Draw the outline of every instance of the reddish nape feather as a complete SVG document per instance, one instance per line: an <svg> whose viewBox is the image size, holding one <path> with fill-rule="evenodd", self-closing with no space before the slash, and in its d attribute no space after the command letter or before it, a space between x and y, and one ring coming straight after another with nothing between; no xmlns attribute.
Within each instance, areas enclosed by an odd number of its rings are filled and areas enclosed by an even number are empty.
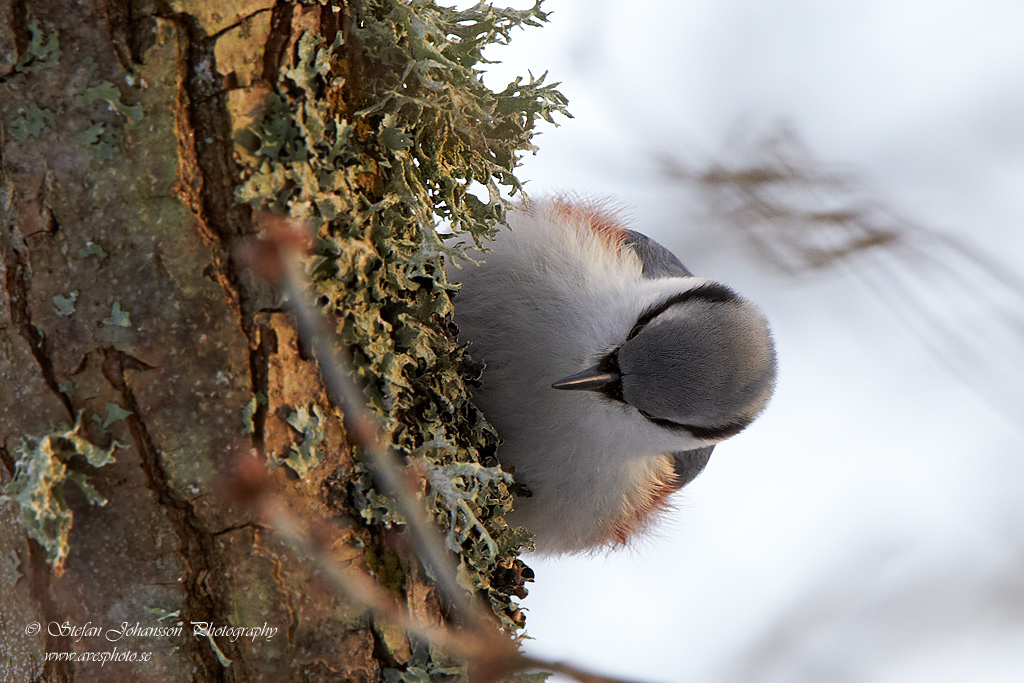
<svg viewBox="0 0 1024 683"><path fill-rule="evenodd" d="M616 216L604 206L597 202L581 201L574 201L565 197L559 197L554 200L552 210L555 215L562 218L575 221L589 229L611 250L618 253L624 245L628 234Z"/></svg>

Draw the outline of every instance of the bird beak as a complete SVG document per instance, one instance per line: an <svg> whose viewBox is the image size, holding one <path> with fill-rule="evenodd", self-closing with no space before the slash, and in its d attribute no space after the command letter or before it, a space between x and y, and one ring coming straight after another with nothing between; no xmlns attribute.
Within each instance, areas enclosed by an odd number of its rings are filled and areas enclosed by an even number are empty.
<svg viewBox="0 0 1024 683"><path fill-rule="evenodd" d="M610 383L617 381L620 377L619 373L603 371L597 365L586 370L564 378L552 384L552 388L564 390L577 390L598 391Z"/></svg>

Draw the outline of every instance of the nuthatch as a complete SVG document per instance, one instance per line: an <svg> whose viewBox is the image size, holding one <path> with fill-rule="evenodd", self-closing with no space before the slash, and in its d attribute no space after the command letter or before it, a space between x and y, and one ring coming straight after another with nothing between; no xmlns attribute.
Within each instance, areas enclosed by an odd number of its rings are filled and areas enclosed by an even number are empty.
<svg viewBox="0 0 1024 683"><path fill-rule="evenodd" d="M517 497L509 522L526 526L533 533L538 552L575 552L624 543L667 507L667 497L693 480L705 468L715 444L741 431L761 413L773 391L776 377L775 350L767 322L754 306L723 285L693 276L670 251L643 235L624 228L598 205L556 199L527 203L508 214L509 229L501 230L480 264L448 269L451 279L463 285L455 301L455 321L472 357L486 365L473 398L503 439L496 455L530 494Z"/></svg>

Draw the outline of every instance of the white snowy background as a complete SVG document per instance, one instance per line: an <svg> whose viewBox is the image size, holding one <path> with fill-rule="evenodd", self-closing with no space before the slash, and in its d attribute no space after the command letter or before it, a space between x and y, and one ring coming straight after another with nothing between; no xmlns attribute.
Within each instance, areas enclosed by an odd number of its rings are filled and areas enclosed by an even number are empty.
<svg viewBox="0 0 1024 683"><path fill-rule="evenodd" d="M575 119L542 128L538 155L527 158L520 175L532 195L568 190L618 199L635 227L667 245L694 273L727 283L758 303L773 323L782 370L776 397L761 421L718 448L703 475L676 498L677 509L652 537L630 550L600 557L526 558L538 575L527 599L529 651L634 680L668 682L942 683L1024 681L1024 305L1020 296L961 256L924 239L922 259L856 255L840 266L791 276L770 265L694 186L664 175L664 160L693 169L742 156L743 143L787 124L824 168L840 168L858 180L858 194L911 224L947 234L1024 278L1024 3L1014 1L806 0L546 0L550 25L515 33L511 46L491 50L488 83L498 88L528 70L561 81Z"/></svg>

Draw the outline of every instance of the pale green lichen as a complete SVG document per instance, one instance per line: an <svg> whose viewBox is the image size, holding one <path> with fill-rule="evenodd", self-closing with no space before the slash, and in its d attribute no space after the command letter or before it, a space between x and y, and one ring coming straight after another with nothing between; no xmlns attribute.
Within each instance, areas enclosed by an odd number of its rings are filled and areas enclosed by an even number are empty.
<svg viewBox="0 0 1024 683"><path fill-rule="evenodd" d="M18 141L23 141L29 137L38 138L53 120L53 113L48 109L38 107L34 102L30 102L12 123L9 130L12 138Z"/></svg>
<svg viewBox="0 0 1024 683"><path fill-rule="evenodd" d="M121 406L117 404L108 402L105 407L106 412L106 416L102 418L98 415L93 415L91 419L105 431L113 424L124 419L133 414L132 412L125 409Z"/></svg>
<svg viewBox="0 0 1024 683"><path fill-rule="evenodd" d="M28 24L30 38L25 50L20 55L15 70L21 73L34 73L57 65L62 54L59 39L59 34L56 29L51 32L44 32L40 26L40 22L36 19L32 19Z"/></svg>
<svg viewBox="0 0 1024 683"><path fill-rule="evenodd" d="M70 107L85 108L98 101L103 101L108 109L117 113L119 122L134 123L142 119L142 106L128 104L119 88L113 82L105 81L86 87L99 68L91 57L85 60L68 82L66 92L78 92L72 100L57 103L53 111L30 102L12 115L7 128L11 138L16 141L39 138L54 120L65 117ZM28 22L29 42L19 54L9 83L16 87L32 74L57 66L62 54L58 31L45 32L36 18ZM97 111L85 128L74 136L75 143L93 148L100 161L109 161L119 151L123 125L116 122L104 122Z"/></svg>
<svg viewBox="0 0 1024 683"><path fill-rule="evenodd" d="M95 120L97 112L92 116L88 127L76 134L75 139L76 144L93 148L100 161L109 161L119 151L124 123L135 123L141 120L143 114L141 105L130 105L124 102L122 93L116 85L109 81L103 81L78 93L74 99L74 106L81 108L87 108L97 101L105 102L108 109L122 116L124 121L105 122ZM90 81L97 70L95 62L90 59L85 64L85 82ZM129 79L129 86L133 82Z"/></svg>
<svg viewBox="0 0 1024 683"><path fill-rule="evenodd" d="M106 257L108 254L101 246L90 241L88 241L84 247L80 248L76 254L77 258L84 259L92 255L95 255L101 257Z"/></svg>
<svg viewBox="0 0 1024 683"><path fill-rule="evenodd" d="M441 650L430 645L414 637L410 637L409 641L411 653L410 659L403 670L388 668L383 671L385 683L455 683L466 680L466 668L464 663L454 659Z"/></svg>
<svg viewBox="0 0 1024 683"><path fill-rule="evenodd" d="M404 524L405 520L397 510L392 500L376 490L372 474L364 464L365 460L363 450L359 447L353 448L356 461L353 474L351 489L349 493L351 503L366 523L390 528L396 524Z"/></svg>
<svg viewBox="0 0 1024 683"><path fill-rule="evenodd" d="M288 452L282 457L273 456L273 462L280 464L287 465L301 478L305 478L309 470L319 465L323 459L322 447L325 437L322 430L324 422L324 415L319 406L314 403L308 408L303 406L292 412L286 417L285 422L302 436L302 441L289 446Z"/></svg>
<svg viewBox="0 0 1024 683"><path fill-rule="evenodd" d="M266 405L267 401L265 396L261 393L257 393L242 409L243 433L249 435L254 434L255 430L254 417L258 409L259 404Z"/></svg>
<svg viewBox="0 0 1024 683"><path fill-rule="evenodd" d="M113 452L115 445L102 449L92 444L79 434L80 416L74 427L53 432L40 437L23 437L16 448L15 474L13 480L5 486L1 501L12 501L18 506L20 523L24 526L29 536L41 544L46 552L48 562L56 568L61 568L68 553L68 536L72 526L73 514L65 499L64 484L70 481L78 486L92 505L105 505L107 501L88 482L85 473L68 470L67 463L74 455L82 455L91 467L101 467L114 461Z"/></svg>
<svg viewBox="0 0 1024 683"><path fill-rule="evenodd" d="M115 301L112 306L111 315L101 321L103 325L125 327L131 327L130 313L122 310L121 305L119 301Z"/></svg>
<svg viewBox="0 0 1024 683"><path fill-rule="evenodd" d="M432 492L435 496L440 496L449 512L447 524L448 528L446 543L450 550L460 552L465 544L471 541L480 545L475 552L488 555L493 559L497 559L499 555L498 545L480 520L480 510L476 502L483 488L499 484L508 485L513 483L511 475L495 467L485 467L475 462L454 462L444 465L437 465L426 461L425 467Z"/></svg>
<svg viewBox="0 0 1024 683"><path fill-rule="evenodd" d="M76 304L79 294L78 290L70 292L68 296L61 295L57 295L52 298L57 314L61 316L71 316L75 312Z"/></svg>
<svg viewBox="0 0 1024 683"><path fill-rule="evenodd" d="M102 161L106 161L112 158L119 148L120 140L120 131L115 127L102 123L93 123L90 127L75 136L75 142L80 145L94 148L97 157ZM107 255L101 250L90 252L100 255Z"/></svg>
<svg viewBox="0 0 1024 683"><path fill-rule="evenodd" d="M522 586L504 582L529 536L521 529L510 529L501 516L511 508L510 477L497 466L497 435L472 403L465 383L480 372L454 340L452 286L446 279L442 258L465 255L466 239L441 240L434 226L442 220L475 245L482 245L496 230L510 204L500 189L514 195L522 189L513 172L522 153L533 150L531 139L536 122L564 112L565 98L542 78L517 79L498 93L482 84L483 47L507 41L515 27L539 25L546 17L539 5L520 11L479 4L465 11L444 7L427 0L365 0L346 4L352 20L329 41L313 32L303 34L254 126L234 136L244 179L235 196L255 208L287 213L305 222L316 235L316 252L306 263L319 304L337 317L339 338L350 348L356 377L397 451L424 458L432 483L429 510L443 527L449 547L461 555L460 578L471 591L485 591L504 626L512 632L522 624L512 597ZM377 491L366 468L357 462L349 491L350 500L368 524L388 526L402 522L392 501ZM411 664L402 676L426 668Z"/></svg>
<svg viewBox="0 0 1024 683"><path fill-rule="evenodd" d="M100 139L106 126L102 123L93 123L90 127L76 135L75 138L76 143L85 146L89 146L97 143Z"/></svg>
<svg viewBox="0 0 1024 683"><path fill-rule="evenodd" d="M97 85L93 86L76 96L75 101L76 106L85 107L97 100L105 101L111 109L116 111L131 122L138 122L142 117L142 109L140 105L127 105L121 101L121 92L112 82L104 81Z"/></svg>

